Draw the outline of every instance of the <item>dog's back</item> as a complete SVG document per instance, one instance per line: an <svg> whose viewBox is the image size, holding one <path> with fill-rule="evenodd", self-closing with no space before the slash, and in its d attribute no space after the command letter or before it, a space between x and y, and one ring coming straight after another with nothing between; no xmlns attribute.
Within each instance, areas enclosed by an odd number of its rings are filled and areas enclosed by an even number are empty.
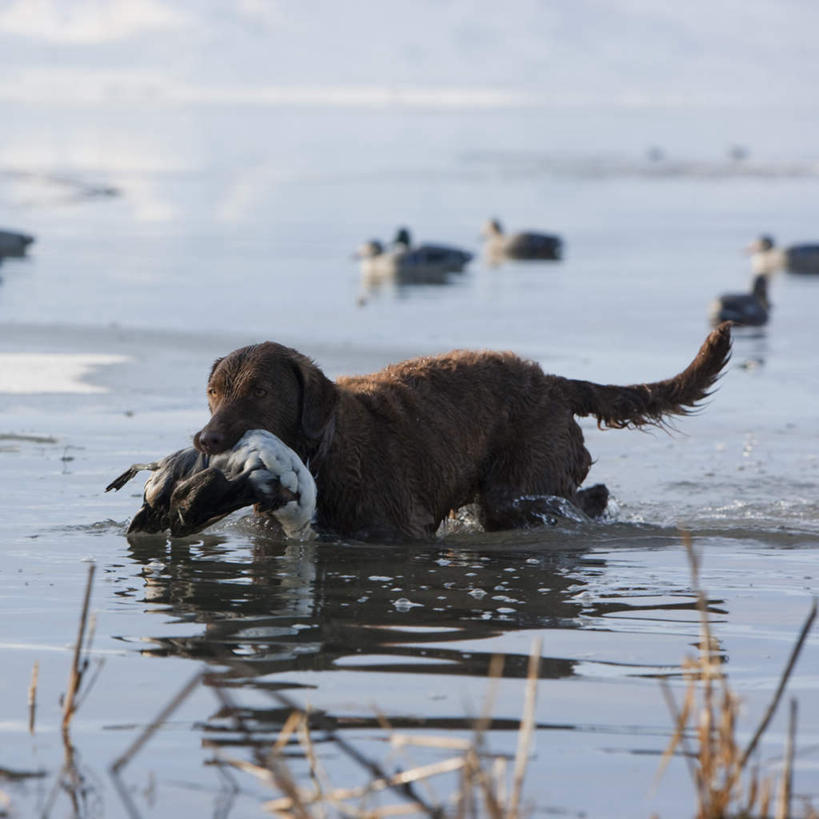
<svg viewBox="0 0 819 819"><path fill-rule="evenodd" d="M594 516L605 508L606 488L580 489L592 462L574 415L595 415L601 424L616 427L662 424L666 416L687 414L710 392L730 354L730 329L727 323L712 332L689 367L671 379L648 384L609 386L544 374L540 367L511 353L461 351L407 361L366 376L345 377L331 383L311 361L290 348L269 344L238 350L216 364L209 383L213 418L195 439L197 446L214 454L232 445L234 438L249 428L265 428L298 452L316 478L318 526L343 535L377 538L418 538L432 535L449 510L476 500L486 529L510 528L543 522L537 498L556 495L568 499Z"/></svg>

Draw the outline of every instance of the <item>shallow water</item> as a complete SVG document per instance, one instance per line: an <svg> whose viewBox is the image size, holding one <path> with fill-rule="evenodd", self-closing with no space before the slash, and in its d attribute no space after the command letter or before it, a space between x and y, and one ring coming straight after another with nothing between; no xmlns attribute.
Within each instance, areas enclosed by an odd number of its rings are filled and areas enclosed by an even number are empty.
<svg viewBox="0 0 819 819"><path fill-rule="evenodd" d="M763 230L786 242L814 240L819 190L808 114L762 131L742 112L515 111L470 113L288 109L151 109L84 116L17 108L3 139L0 223L38 234L31 258L0 267L1 640L3 655L0 768L33 776L0 781L18 815L128 816L127 802L143 816L253 816L274 792L250 776L212 763L227 756L246 760L275 739L293 702L321 710L315 749L334 786L367 780L343 742L387 767L442 759L441 750L390 751L383 724L418 735L467 736L487 694L490 658L499 653L505 662L487 737L489 750L514 754L532 637L542 637L535 739L524 795L535 814L689 817L695 800L682 758L675 759L658 785L654 778L672 727L657 678L683 691L680 663L699 640L698 613L680 530L689 531L702 555L702 579L727 677L743 699L741 734L747 740L766 707L819 583L819 433L815 425L818 280L782 275L772 283L773 319L762 332L737 332L732 364L704 411L676 422L676 434L600 430L582 423L595 464L588 481L607 483L615 498L608 521L494 535L469 532L410 547L328 542L305 546L280 544L240 514L184 542L123 536L142 493L136 482L114 496L101 491L125 466L181 448L205 421L204 383L212 359L241 344L270 337L312 355L328 374L365 372L414 354L467 345L515 349L554 372L614 384L667 378L687 365L705 335L707 303L720 292L745 288L750 272L740 249ZM407 223L423 239L476 247L479 224L492 214L514 227L538 227L563 234L568 251L562 264L486 266L480 258L447 284L364 291L351 255L359 243ZM58 699L65 688L89 560L95 561L93 664L103 663L71 726L79 777L72 791L58 786L63 758ZM810 636L789 687L800 707L795 791L819 802L819 633ZM206 673L188 698L122 771L123 798L107 769L194 674ZM765 736L759 762L776 771L784 748L784 707ZM40 664L36 731L29 735L26 696L34 661ZM724 158L725 146L754 134L747 165ZM658 142L671 157L665 170L643 157ZM436 781L433 801L454 792L453 776ZM295 745L289 758L297 776L307 769Z"/></svg>

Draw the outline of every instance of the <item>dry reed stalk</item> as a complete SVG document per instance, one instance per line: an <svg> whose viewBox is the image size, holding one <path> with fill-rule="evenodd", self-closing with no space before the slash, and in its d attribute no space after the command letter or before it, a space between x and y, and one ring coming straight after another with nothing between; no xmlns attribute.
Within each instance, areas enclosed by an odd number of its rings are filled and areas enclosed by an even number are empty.
<svg viewBox="0 0 819 819"><path fill-rule="evenodd" d="M84 669L81 665L83 641L87 622L93 578L95 571L95 563L90 563L78 632L68 686L64 701L62 727L64 732L67 731L71 719L75 711L75 699L81 683Z"/></svg>
<svg viewBox="0 0 819 819"><path fill-rule="evenodd" d="M31 680L28 692L28 703L29 721L28 725L30 734L33 736L35 732L36 704L36 699L39 671L39 662L35 661L33 667Z"/></svg>
<svg viewBox="0 0 819 819"><path fill-rule="evenodd" d="M742 755L741 764L745 764L752 753L774 714L808 634L811 629L817 614L817 602L814 598L810 611L792 651L787 664L781 676L777 689L767 710L754 735Z"/></svg>
<svg viewBox="0 0 819 819"><path fill-rule="evenodd" d="M291 712L284 724L263 765L222 757L226 764L257 776L262 782L279 790L283 796L263 803L264 810L288 816L311 817L310 809L315 807L332 808L336 815L366 819L421 813L430 817L443 817L443 808L428 804L409 788L414 783L422 783L437 775L461 772L461 785L456 797L456 815L463 817L485 816L491 819L519 819L522 789L535 723L536 692L541 658L541 640L535 640L530 654L524 702L510 798L506 794L507 781L506 758L494 755L490 769L484 767L481 749L484 735L491 722L492 707L498 683L502 675L503 657L495 656L490 663L490 688L481 715L476 719L472 741L443 737L419 737L396 733L383 715L377 714L381 726L389 735L392 748L415 746L456 750L463 753L445 760L385 775L378 763L366 760L328 726L329 738L353 759L366 765L372 777L369 783L357 787L329 788L317 757L310 732L310 724L317 721L320 726L326 721L320 714L314 717L289 701ZM313 789L298 787L282 756L282 751L294 736L298 737L309 766ZM345 803L355 799L362 799L391 788L406 799L408 803L357 809Z"/></svg>
<svg viewBox="0 0 819 819"><path fill-rule="evenodd" d="M493 774L495 782L495 792L500 805L506 804L507 800L507 794L506 790L507 782L507 763L505 758L501 757L496 757L493 764L494 769Z"/></svg>
<svg viewBox="0 0 819 819"><path fill-rule="evenodd" d="M401 749L407 746L434 748L466 751L472 746L472 742L468 740L451 737L443 737L437 736L425 737L394 733L390 737L390 744L397 749Z"/></svg>
<svg viewBox="0 0 819 819"><path fill-rule="evenodd" d="M271 772L267 767L261 766L241 759L220 754L219 757L219 762L233 767L243 772L248 773L258 778L263 784L270 785L274 785L275 781Z"/></svg>
<svg viewBox="0 0 819 819"><path fill-rule="evenodd" d="M349 788L339 788L328 791L324 794L324 800L341 801L361 798L369 794L387 789L395 786L418 781L443 773L450 773L461 769L464 764L464 757L454 757L447 760L396 773L387 779L376 779L366 785ZM294 808L296 801L292 795L288 795L282 798L269 801L264 804L265 809L276 812L290 811ZM298 795L298 800L303 805L309 805L317 801L316 796L300 791ZM416 810L427 810L422 806L416 805Z"/></svg>
<svg viewBox="0 0 819 819"><path fill-rule="evenodd" d="M321 801L323 790L322 775L310 733L309 724L309 705L301 722L299 733L299 740L307 759L310 773L317 799Z"/></svg>
<svg viewBox="0 0 819 819"><path fill-rule="evenodd" d="M696 768L694 764L694 755L687 741L685 731L695 704L695 689L689 685L686 689L686 694L682 710L678 711L673 695L667 681L663 678L660 682L663 695L672 717L674 724L674 732L668 746L662 756L655 780L654 788L665 771L678 745L682 747L683 755L688 767L693 785L697 787L698 777Z"/></svg>
<svg viewBox="0 0 819 819"><path fill-rule="evenodd" d="M367 770L373 778L384 779L387 775L382 766L376 761L367 757L340 735L335 725L320 713L313 716L313 722L320 728L326 731L328 739L343 753L349 758ZM437 809L426 802L413 788L411 782L400 785L393 786L397 793L403 797L416 802L432 816L437 815ZM303 713L303 709L298 706L292 699L277 691L271 692L271 696L282 705L293 711Z"/></svg>
<svg viewBox="0 0 819 819"><path fill-rule="evenodd" d="M766 778L761 781L758 815L764 817L768 817L770 810L770 805L772 797L772 781L768 778Z"/></svg>
<svg viewBox="0 0 819 819"><path fill-rule="evenodd" d="M474 792L478 781L478 775L481 770L480 752L483 747L485 733L490 725L499 683L502 678L505 661L503 655L495 654L490 658L488 674L490 682L480 716L474 721L472 737L464 751L464 764L461 771L459 790L456 797L456 803L458 807L456 816L460 819L475 812ZM485 797L491 802L491 794L485 793Z"/></svg>
<svg viewBox="0 0 819 819"><path fill-rule="evenodd" d="M536 695L542 649L542 640L539 636L533 642L529 660L524 707L519 733L514 769L512 791L507 810L507 816L514 819L519 815L519 808L524 778L527 766L535 720Z"/></svg>
<svg viewBox="0 0 819 819"><path fill-rule="evenodd" d="M790 811L793 777L793 759L795 747L796 722L798 709L796 699L791 699L790 705L789 724L785 750L784 769L782 778L779 803L775 819L787 819L791 815Z"/></svg>
<svg viewBox="0 0 819 819"><path fill-rule="evenodd" d="M682 532L682 540L688 554L700 618L699 658L686 660L682 666L687 681L685 703L680 713L667 684L662 687L674 724L674 732L661 760L659 775L663 772L675 750L681 746L696 786L698 819L720 819L732 812L732 807L742 796L741 780L750 757L771 720L816 616L816 600L813 604L772 699L761 722L745 750L741 751L736 740L736 727L740 700L730 689L726 675L714 656L715 641L711 631L706 598L699 586L699 560L695 552L688 532ZM773 787L770 778L760 781L758 771L754 770L750 776L743 815L767 816ZM694 713L697 689L700 693L701 705L696 728L697 750L695 755L686 744L685 731ZM790 782L783 782L777 818L785 819L789 816ZM793 727L795 733L795 706L793 706ZM786 765L786 780L790 777L790 768Z"/></svg>
<svg viewBox="0 0 819 819"><path fill-rule="evenodd" d="M285 813L289 817L294 816L300 819L311 819L307 807L311 802L310 796L299 789L286 766L282 764L277 760L273 760L269 766L276 788L283 793L288 804L286 811L275 810L272 812Z"/></svg>
<svg viewBox="0 0 819 819"><path fill-rule="evenodd" d="M282 728L277 739L272 748L272 753L279 753L288 743L292 735L297 731L304 719L304 714L300 711L292 711Z"/></svg>
<svg viewBox="0 0 819 819"><path fill-rule="evenodd" d="M117 774L138 752L142 747L200 683L204 672L196 673L168 703L154 719L119 757L109 766L112 773Z"/></svg>

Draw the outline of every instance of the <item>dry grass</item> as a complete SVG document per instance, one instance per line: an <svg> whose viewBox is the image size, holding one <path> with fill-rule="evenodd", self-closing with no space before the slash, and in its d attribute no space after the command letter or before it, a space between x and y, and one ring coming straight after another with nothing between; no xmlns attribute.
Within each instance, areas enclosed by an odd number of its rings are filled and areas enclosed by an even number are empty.
<svg viewBox="0 0 819 819"><path fill-rule="evenodd" d="M792 768L796 727L796 702L792 701L784 769L778 784L774 775L762 776L758 766L750 766L750 760L775 712L816 615L815 601L804 624L769 706L749 743L743 747L736 736L740 698L731 688L721 663L715 653L716 641L711 630L706 598L699 585L699 562L688 533L683 533L683 541L689 555L692 577L700 618L699 655L685 660L683 670L687 683L682 705L678 706L668 685L663 682L663 691L674 721L675 729L660 765L660 776L674 753L681 750L686 760L695 786L697 800L696 819L747 819L773 816L777 819L792 817ZM803 814L810 819L817 819L817 814L807 805Z"/></svg>
<svg viewBox="0 0 819 819"><path fill-rule="evenodd" d="M89 610L95 567L92 562L89 567L67 688L63 701L62 737L64 754L63 765L45 801L42 815L48 817L61 790L67 795L75 816L87 815L99 801L95 786L80 767L70 735L71 721L81 703L80 695L86 697L96 677L88 678L94 618L89 618ZM29 730L34 733L35 722L38 667L35 663L29 691ZM101 662L97 667L97 673L101 667Z"/></svg>
<svg viewBox="0 0 819 819"><path fill-rule="evenodd" d="M36 700L39 672L39 662L35 661L33 667L31 680L28 693L28 699L29 719L28 721L29 733L33 736L35 732L36 712Z"/></svg>
<svg viewBox="0 0 819 819"><path fill-rule="evenodd" d="M67 741L67 734L71 720L78 706L77 699L84 676L89 664L88 651L89 646L86 646L85 656L83 652L93 580L96 564L90 563L78 630L78 634L73 656L67 690L63 702L63 713L62 728Z"/></svg>
<svg viewBox="0 0 819 819"><path fill-rule="evenodd" d="M510 774L505 756L487 752L484 736L490 723L495 691L502 673L502 657L495 657L490 670L490 691L482 714L475 722L473 733L469 740L447 736L419 736L394 732L386 721L381 719L391 746L396 751L413 746L451 752L441 761L402 769L387 775L378 763L358 758L372 773L369 783L355 787L334 787L315 753L311 733L311 712L294 708L265 759L257 763L223 757L220 761L252 774L282 795L263 804L266 810L280 816L308 819L328 815L373 819L410 814L436 817L451 816L459 818L482 816L491 819L519 819L523 814L523 791L535 722L535 710L541 643L539 639L534 642L529 661L523 708L514 763ZM444 803L435 802L422 795L415 786L437 776L458 773L458 788ZM310 787L297 783L284 756L285 748L297 742L308 764ZM372 807L373 797L388 792L401 799Z"/></svg>
<svg viewBox="0 0 819 819"><path fill-rule="evenodd" d="M278 794L262 805L270 814L301 819L331 816L377 819L408 814L433 817L517 819L525 814L523 791L531 753L541 649L540 640L535 641L530 655L515 759L489 751L486 744L496 692L503 674L503 657L495 656L490 667L489 690L481 715L475 719L470 738L396 733L383 716L380 722L395 754L414 747L440 751L443 758L432 763L386 771L384 763L368 758L320 715L299 706L279 691L272 695L291 711L273 746L254 755L253 761L220 757L219 763L251 774ZM687 686L680 706L666 683L662 686L674 721L674 732L662 760L660 775L674 754L682 752L696 789L696 819L788 819L797 815L809 819L819 819L819 815L808 803L793 813L792 773L796 744L797 704L792 700L782 775L762 775L751 759L780 702L802 648L817 614L815 601L804 624L771 702L751 739L744 747L736 737L740 700L730 686L716 651L704 593L700 590L698 561L689 536L684 534L700 616L699 654L682 665ZM48 815L60 789L68 793L75 815L83 815L95 794L76 762L69 734L71 720L94 680L87 680L93 619L88 614L94 570L90 565L67 690L63 703L64 765L45 803L44 815ZM124 768L205 678L204 672L197 672L111 765L111 774L129 816L139 816L128 789L119 778ZM366 783L355 787L334 785L316 753L311 732L315 730L368 773ZM239 730L251 735L228 691L210 681L210 687L234 719ZM433 799L429 780L444 775L458 775L454 791L444 800ZM296 779L285 753L298 745L307 764L307 776ZM29 690L29 729L34 733L38 669L35 663ZM0 790L0 817L11 810L7 795Z"/></svg>

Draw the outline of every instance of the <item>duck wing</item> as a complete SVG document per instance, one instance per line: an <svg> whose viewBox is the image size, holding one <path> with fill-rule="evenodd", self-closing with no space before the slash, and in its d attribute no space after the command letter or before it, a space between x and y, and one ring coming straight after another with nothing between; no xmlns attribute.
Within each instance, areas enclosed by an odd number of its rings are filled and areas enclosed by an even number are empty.
<svg viewBox="0 0 819 819"><path fill-rule="evenodd" d="M819 244L805 244L789 247L785 252L786 266L788 271L796 273L809 274L819 274Z"/></svg>
<svg viewBox="0 0 819 819"><path fill-rule="evenodd" d="M559 236L532 232L521 232L510 237L506 246L506 252L510 255L515 255L521 258L538 258L552 260L558 260L562 258L562 241Z"/></svg>

